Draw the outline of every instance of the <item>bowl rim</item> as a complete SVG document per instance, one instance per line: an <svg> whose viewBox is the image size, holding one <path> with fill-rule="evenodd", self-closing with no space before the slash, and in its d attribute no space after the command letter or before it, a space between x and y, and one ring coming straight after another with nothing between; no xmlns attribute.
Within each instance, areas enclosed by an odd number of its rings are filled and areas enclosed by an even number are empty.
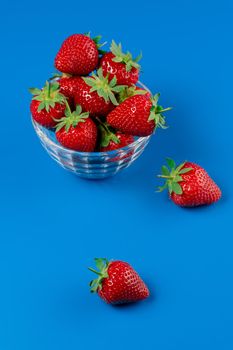
<svg viewBox="0 0 233 350"><path fill-rule="evenodd" d="M145 141L151 137L152 135L145 136L143 137L139 137L133 142L124 147L119 148L115 150L100 152L82 152L74 150L64 147L60 144L55 142L50 138L48 136L45 132L43 132L43 129L47 129L35 121L31 114L31 121L36 132L36 133L39 137L41 139L40 135L38 135L37 129L41 129L40 130L43 134L43 137L47 140L45 141L54 147L71 154L74 154L82 156L90 156L90 155L95 157L102 156L111 155L115 153L119 154L119 152L124 151L124 150L133 148L137 145L144 141ZM138 81L137 84L146 90L152 95L152 94L148 87L143 84L142 82Z"/></svg>

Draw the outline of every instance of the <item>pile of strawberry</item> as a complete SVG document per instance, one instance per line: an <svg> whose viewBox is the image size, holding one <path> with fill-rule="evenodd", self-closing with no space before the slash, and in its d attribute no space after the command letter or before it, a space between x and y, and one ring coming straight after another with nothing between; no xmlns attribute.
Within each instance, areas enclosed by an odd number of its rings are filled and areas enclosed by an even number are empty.
<svg viewBox="0 0 233 350"><path fill-rule="evenodd" d="M139 62L141 55L134 59L129 52L123 54L121 44L117 45L113 40L109 52L101 51L100 36L92 39L89 34L75 34L68 37L63 43L55 58L55 67L60 73L46 83L42 89L33 88L29 90L33 95L30 108L33 119L38 123L47 128L54 128L58 142L67 148L82 152L105 151L111 151L128 145L134 141L134 137L151 135L157 127L165 128L165 120L162 113L170 109L158 105L159 94L152 96L148 91L137 86L140 70Z"/></svg>

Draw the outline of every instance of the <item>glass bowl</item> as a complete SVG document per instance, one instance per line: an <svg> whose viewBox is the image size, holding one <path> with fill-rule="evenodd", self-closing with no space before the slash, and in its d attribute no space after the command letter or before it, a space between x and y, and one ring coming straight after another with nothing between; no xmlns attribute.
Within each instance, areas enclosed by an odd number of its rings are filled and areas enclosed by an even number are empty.
<svg viewBox="0 0 233 350"><path fill-rule="evenodd" d="M117 173L121 170L128 167L141 155L149 141L151 136L135 138L134 142L127 146L113 151L101 152L80 152L68 149L59 144L56 138L55 133L53 130L45 128L32 119L32 123L42 145L51 157L61 166L67 170L83 178L92 179L100 179L115 175ZM150 92L142 83L139 83L140 86Z"/></svg>

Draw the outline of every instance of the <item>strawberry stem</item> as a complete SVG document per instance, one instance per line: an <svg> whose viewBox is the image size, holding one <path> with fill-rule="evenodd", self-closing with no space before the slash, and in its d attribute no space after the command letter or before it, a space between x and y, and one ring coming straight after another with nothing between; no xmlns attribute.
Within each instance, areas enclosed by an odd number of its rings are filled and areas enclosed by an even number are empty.
<svg viewBox="0 0 233 350"><path fill-rule="evenodd" d="M71 116L72 114L69 104L65 98L65 101L66 109L68 116Z"/></svg>
<svg viewBox="0 0 233 350"><path fill-rule="evenodd" d="M162 178L168 179L172 179L173 177L173 176L159 175L157 175L157 177Z"/></svg>
<svg viewBox="0 0 233 350"><path fill-rule="evenodd" d="M49 112L50 108L54 108L54 107L56 103L63 104L64 104L65 99L64 95L60 93L60 89L59 83L55 82L57 81L52 82L46 81L45 85L42 89L32 88L28 90L33 94L33 100L39 101L38 109L38 113L39 112L44 109L48 112Z"/></svg>
<svg viewBox="0 0 233 350"><path fill-rule="evenodd" d="M94 269L90 267L88 267L89 270L100 276L102 276L102 274Z"/></svg>
<svg viewBox="0 0 233 350"><path fill-rule="evenodd" d="M48 83L47 87L48 85L48 90L47 95L49 99L50 97L50 93L51 89L50 91L51 86L49 81Z"/></svg>
<svg viewBox="0 0 233 350"><path fill-rule="evenodd" d="M167 111L172 110L172 107L170 107L160 110L160 113L163 112Z"/></svg>

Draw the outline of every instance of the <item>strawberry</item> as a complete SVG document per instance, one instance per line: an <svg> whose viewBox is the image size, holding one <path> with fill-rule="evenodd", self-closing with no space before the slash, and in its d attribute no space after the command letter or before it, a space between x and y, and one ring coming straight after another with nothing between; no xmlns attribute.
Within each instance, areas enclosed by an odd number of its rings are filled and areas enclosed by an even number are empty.
<svg viewBox="0 0 233 350"><path fill-rule="evenodd" d="M142 88L134 85L135 86L125 87L118 95L118 99L117 99L119 103L125 102L124 101L128 98L137 95L145 95L149 100L151 97L151 93L149 91Z"/></svg>
<svg viewBox="0 0 233 350"><path fill-rule="evenodd" d="M60 92L66 97L69 104L71 108L75 107L74 98L74 92L78 89L80 77L78 76L71 76L63 74L62 76L59 76L59 78L58 82L60 86Z"/></svg>
<svg viewBox="0 0 233 350"><path fill-rule="evenodd" d="M58 122L56 129L56 137L58 141L65 147L73 150L85 152L90 152L94 151L96 143L97 135L97 128L95 124L89 116L89 112L82 113L81 106L77 105L75 111L71 113L70 107L66 101L66 106L65 117L61 118Z"/></svg>
<svg viewBox="0 0 233 350"><path fill-rule="evenodd" d="M58 119L63 117L66 108L65 103L65 96L60 93L59 86L58 82L50 83L47 80L46 84L42 90L35 88L30 88L29 90L34 96L31 101L30 108L33 119L38 123L46 127L50 128L55 127L56 123L53 118Z"/></svg>
<svg viewBox="0 0 233 350"><path fill-rule="evenodd" d="M114 133L114 131L110 130L109 126L105 123L101 123L99 126L100 134L101 134L100 151L103 152L115 150L126 146L134 142L134 138L133 136L124 134L118 131Z"/></svg>
<svg viewBox="0 0 233 350"><path fill-rule="evenodd" d="M103 77L102 71L101 67L97 72L97 74L92 73L92 76L84 78L77 78L76 83L76 88L74 92L74 99L76 104L80 104L83 110L90 112L90 116L104 116L108 114L118 103L115 97L114 93L119 93L126 86L116 85L116 79L115 77L109 82L107 77Z"/></svg>
<svg viewBox="0 0 233 350"><path fill-rule="evenodd" d="M194 163L188 162L184 162L176 167L175 162L171 159L167 157L167 161L168 167L163 165L162 170L162 175L158 176L166 180L164 186L158 188L159 193L168 187L170 197L174 203L180 206L185 207L194 207L204 205L208 205L219 200L221 196L221 190L210 177L204 169L200 166Z"/></svg>
<svg viewBox="0 0 233 350"><path fill-rule="evenodd" d="M97 292L102 299L107 303L112 304L120 304L134 302L145 299L149 296L149 291L147 287L143 281L137 273L127 262L119 261L109 261L104 258L96 258L95 261L97 267L99 271L89 268L90 270L98 275L98 278L91 281L90 285L91 287L91 292Z"/></svg>
<svg viewBox="0 0 233 350"><path fill-rule="evenodd" d="M106 76L109 74L109 79L111 79L116 75L117 83L130 86L137 83L139 75L140 66L138 63L142 56L141 54L134 59L129 51L125 55L122 51L122 47L121 44L117 45L114 41L112 41L111 48L111 52L105 53L100 62L100 66L102 67L103 71L103 75Z"/></svg>
<svg viewBox="0 0 233 350"><path fill-rule="evenodd" d="M55 58L55 66L60 72L76 75L87 75L91 72L96 69L99 59L99 53L98 48L103 45L99 44L100 36L93 39L90 38L89 34L73 34L66 39L63 43Z"/></svg>
<svg viewBox="0 0 233 350"><path fill-rule="evenodd" d="M60 86L60 92L64 95L71 100L73 100L74 96L74 93L77 89L79 85L78 84L80 77L76 76L63 76L59 78L58 82Z"/></svg>
<svg viewBox="0 0 233 350"><path fill-rule="evenodd" d="M163 112L172 109L170 108L163 109L163 107L158 105L159 94L156 94L154 97L149 99L147 95L137 95L130 97L127 99L108 114L107 119L107 123L114 128L124 133L129 134L135 136L147 136L153 133L156 127L166 128L165 123L165 119L162 114Z"/></svg>

